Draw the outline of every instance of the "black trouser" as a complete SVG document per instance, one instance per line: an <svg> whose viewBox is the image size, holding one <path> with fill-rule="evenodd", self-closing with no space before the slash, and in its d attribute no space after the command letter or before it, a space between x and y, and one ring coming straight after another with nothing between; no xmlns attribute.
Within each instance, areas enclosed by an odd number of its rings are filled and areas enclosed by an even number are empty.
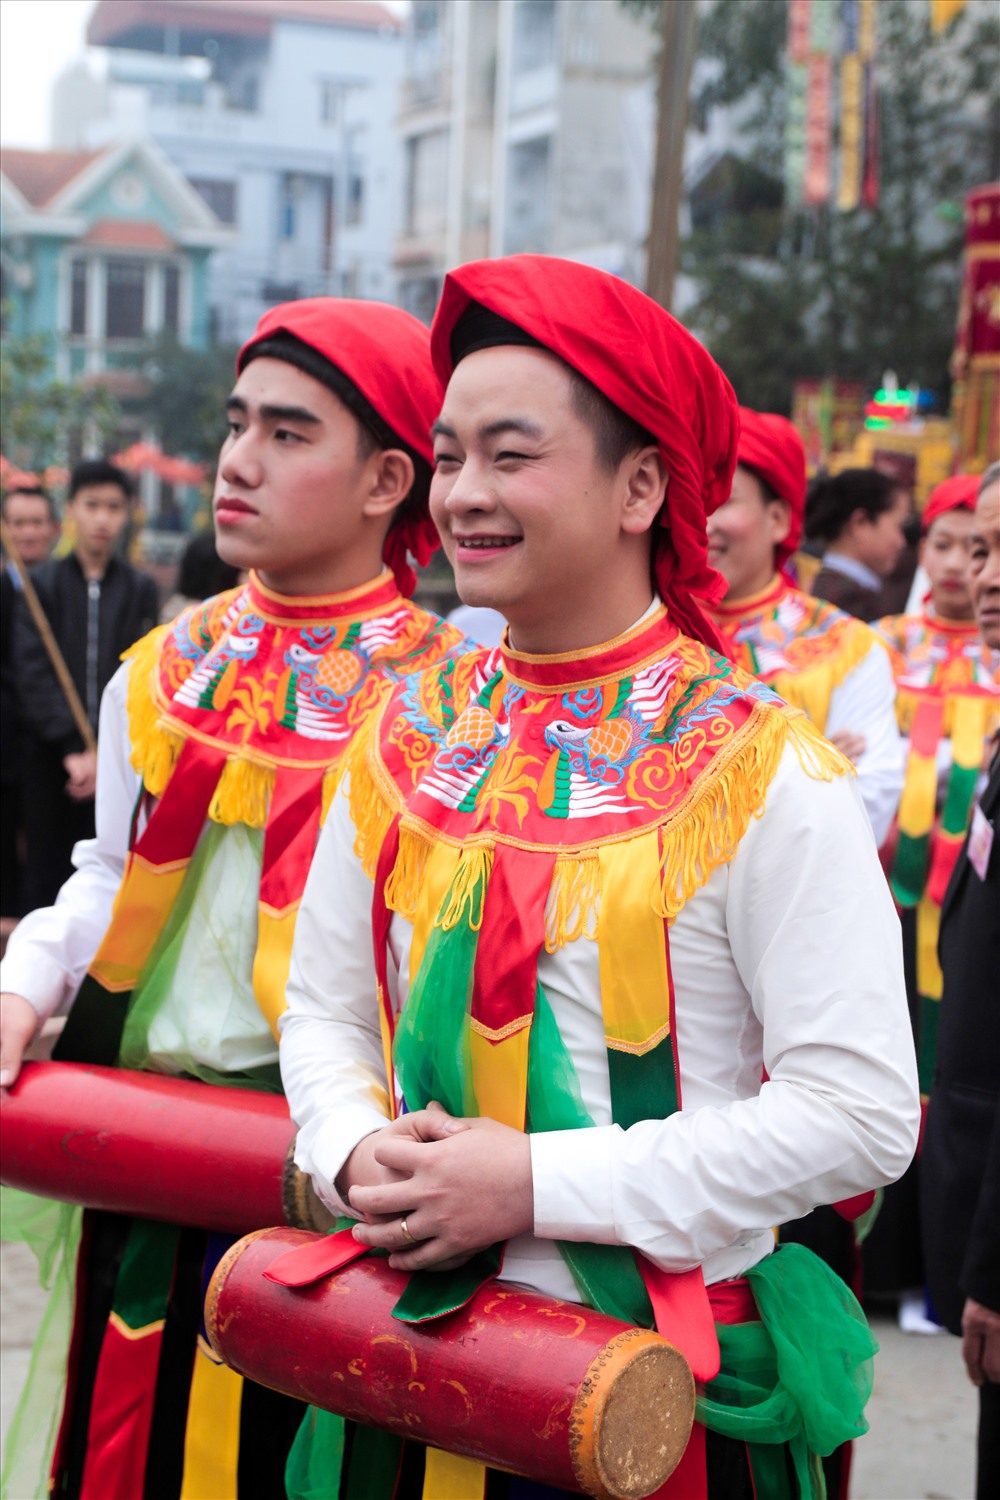
<svg viewBox="0 0 1000 1500"><path fill-rule="evenodd" d="M22 816L26 845L21 904L25 913L40 907L52 905L60 888L72 872L71 856L74 845L80 840L95 837L95 801L76 802L65 793L67 777L59 750L40 741L32 741L28 748L21 783Z"/></svg>

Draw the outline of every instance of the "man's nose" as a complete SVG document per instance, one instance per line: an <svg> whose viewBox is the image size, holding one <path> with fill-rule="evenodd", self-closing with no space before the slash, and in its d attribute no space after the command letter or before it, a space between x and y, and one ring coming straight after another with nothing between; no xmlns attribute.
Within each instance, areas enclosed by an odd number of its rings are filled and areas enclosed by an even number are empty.
<svg viewBox="0 0 1000 1500"><path fill-rule="evenodd" d="M219 472L227 482L243 484L248 487L256 487L260 481L260 462L256 443L249 431L245 431L224 447L220 459Z"/></svg>

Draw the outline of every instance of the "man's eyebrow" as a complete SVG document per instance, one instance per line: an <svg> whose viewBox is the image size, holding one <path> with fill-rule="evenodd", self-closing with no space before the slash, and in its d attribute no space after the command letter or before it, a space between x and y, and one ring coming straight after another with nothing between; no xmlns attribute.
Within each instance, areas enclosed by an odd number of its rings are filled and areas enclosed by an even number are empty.
<svg viewBox="0 0 1000 1500"><path fill-rule="evenodd" d="M287 421L312 425L321 425L321 418L306 408L298 406L288 406L265 403L258 408L259 416L266 421L276 422ZM241 397L231 394L226 403L227 412L248 413L248 405Z"/></svg>
<svg viewBox="0 0 1000 1500"><path fill-rule="evenodd" d="M479 428L479 435L481 439L490 439L508 431L513 431L533 439L540 439L543 435L543 429L540 424L527 417L521 416L504 417Z"/></svg>
<svg viewBox="0 0 1000 1500"><path fill-rule="evenodd" d="M528 417L513 416L499 419L484 425L478 429L478 437L482 440L488 440L509 431L516 432L533 439L540 439L543 435L543 427ZM440 417L433 425L431 431L432 436L442 436L454 439L456 434L453 428Z"/></svg>

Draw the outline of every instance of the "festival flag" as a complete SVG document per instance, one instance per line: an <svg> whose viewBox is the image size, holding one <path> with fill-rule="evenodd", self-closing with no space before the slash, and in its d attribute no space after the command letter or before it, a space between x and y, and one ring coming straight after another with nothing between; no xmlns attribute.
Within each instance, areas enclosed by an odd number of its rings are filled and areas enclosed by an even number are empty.
<svg viewBox="0 0 1000 1500"><path fill-rule="evenodd" d="M786 203L791 207L799 207L801 203L806 160L806 117L807 63L810 47L810 0L789 0L788 15L788 36L786 70L786 110L784 167Z"/></svg>
<svg viewBox="0 0 1000 1500"><path fill-rule="evenodd" d="M939 33L947 27L950 23L965 7L966 0L930 0L931 20L932 27L935 33Z"/></svg>
<svg viewBox="0 0 1000 1500"><path fill-rule="evenodd" d="M840 125L840 153L837 207L842 213L856 209L861 199L864 159L864 76L860 49L861 37L861 8L859 0L841 0Z"/></svg>

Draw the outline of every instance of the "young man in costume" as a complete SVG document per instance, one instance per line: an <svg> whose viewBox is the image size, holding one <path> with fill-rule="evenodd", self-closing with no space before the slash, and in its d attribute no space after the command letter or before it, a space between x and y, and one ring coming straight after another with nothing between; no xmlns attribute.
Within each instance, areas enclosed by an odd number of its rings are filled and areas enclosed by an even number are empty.
<svg viewBox="0 0 1000 1500"><path fill-rule="evenodd" d="M61 1043L61 1056L274 1091L280 1090L276 1036L298 907L320 826L352 737L396 681L446 657L463 638L407 600L416 580L407 554L425 563L438 540L427 510L431 452L429 429L441 402L425 329L409 315L382 304L316 299L279 306L267 314L239 355L213 501L219 550L225 561L250 572L248 583L197 606L141 640L111 683L102 708L97 839L77 849L77 870L54 907L33 914L19 929L3 964L2 1084L13 1084L25 1042L41 1020L78 994ZM263 1410L264 1394L197 1350L202 1280L226 1242L201 1232L102 1214L85 1216L83 1233L89 1297L77 1310L69 1391L52 1470L57 1493L84 1497L229 1495L273 1500L281 1491L286 1442L299 1421L294 1402ZM11 1451L10 1494L30 1493L19 1453ZM46 1492L44 1469L30 1481Z"/></svg>
<svg viewBox="0 0 1000 1500"><path fill-rule="evenodd" d="M709 559L729 584L725 599L714 611L714 619L729 641L737 663L769 685L788 703L804 710L818 729L856 764L859 788L879 846L885 838L899 803L903 768L894 715L891 666L877 638L860 620L795 588L782 571L801 540L806 488L806 461L803 443L793 424L782 417L741 408L738 462L729 497L708 519Z"/></svg>
<svg viewBox="0 0 1000 1500"><path fill-rule="evenodd" d="M711 649L719 637L700 607L722 590L707 561L705 516L730 493L739 417L729 384L701 346L643 293L594 269L542 256L469 264L448 275L431 337L436 368L448 387L436 430L433 509L465 602L499 608L511 623L503 646L481 650L393 695L352 764L320 841L300 915L282 1032L281 1067L299 1131L297 1159L333 1208L363 1217L354 1234L413 1275L397 1312L444 1310L503 1264L503 1278L672 1332L671 1304L708 1331L709 1358L695 1360L701 1378L729 1372L709 1385L683 1464L686 1494L738 1498L753 1493L744 1438L753 1419L726 1405L725 1388L764 1319L798 1345L787 1421L758 1426L751 1454L758 1494L816 1494L812 1457L861 1430L870 1335L844 1286L800 1246L774 1251L773 1224L899 1175L914 1150L918 1105L894 914L848 765L800 714ZM528 1495L521 1482L439 1453L426 1456L427 1493ZM353 1493L355 1454L373 1451L355 1435L342 1492L330 1474L326 1494ZM809 1351L834 1350L842 1385L811 1364ZM792 1309L794 1283L823 1328L806 1330ZM409 1494L419 1494L423 1453L402 1456ZM357 958L374 921L378 981ZM812 1391L838 1416L827 1425L810 1402ZM758 1385L761 1401L776 1385L774 1364Z"/></svg>
<svg viewBox="0 0 1000 1500"><path fill-rule="evenodd" d="M976 1500L990 1500L1000 1490L1000 1029L997 1025L997 973L1000 966L1000 844L995 836L1000 813L1000 750L995 736L990 747L987 779L972 815L969 834L955 865L942 903L939 952L944 978L937 1056L921 1161L923 1235L929 1285L934 1304L949 1332L962 1336L962 1354L969 1377L979 1391ZM1000 464L994 464L981 479L970 543L969 587L983 643L989 649L1000 652Z"/></svg>
<svg viewBox="0 0 1000 1500"><path fill-rule="evenodd" d="M1000 655L980 634L968 588L969 553L980 476L960 475L941 483L932 493L923 514L920 559L932 585L920 614L885 617L874 626L890 650L897 690L896 711L906 753L906 774L891 872L892 893L903 910L917 908L916 985L919 997L921 1043L918 1050L922 1096L926 1098L933 1069L937 1006L941 993L941 973L936 954L941 901L968 827L976 785L984 764L984 747L997 725Z"/></svg>
<svg viewBox="0 0 1000 1500"><path fill-rule="evenodd" d="M1000 654L980 634L968 588L969 555L980 476L958 475L935 487L923 512L920 560L931 584L919 614L886 617L873 626L889 647L897 687L896 712L906 760L905 782L895 835L882 853L889 870L892 891L902 916L907 985L916 1042L921 1095L925 1108L933 1076L943 980L937 949L942 900L971 818L976 785L984 763L984 748L997 725ZM865 1249L865 1283L875 1292L906 1293L899 1313L903 1327L927 1328L922 1290L923 1272L918 1225L918 1163L892 1188Z"/></svg>

